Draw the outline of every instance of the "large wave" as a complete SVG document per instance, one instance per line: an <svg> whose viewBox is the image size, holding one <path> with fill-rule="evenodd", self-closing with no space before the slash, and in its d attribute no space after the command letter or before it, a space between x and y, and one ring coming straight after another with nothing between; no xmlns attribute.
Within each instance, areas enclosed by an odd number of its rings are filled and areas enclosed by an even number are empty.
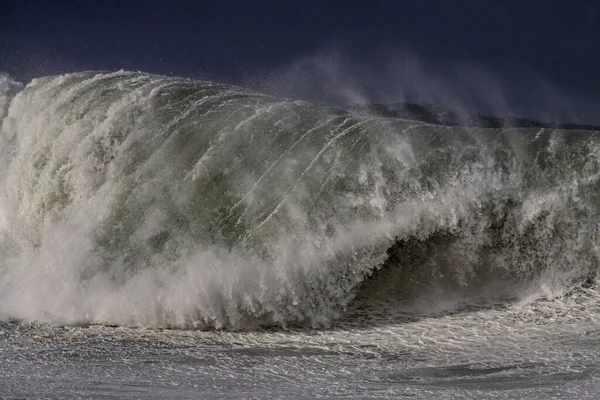
<svg viewBox="0 0 600 400"><path fill-rule="evenodd" d="M315 104L272 97L221 84L127 72L107 73L88 72L35 79L12 99L2 122L0 193L0 316L66 323L104 323L133 325L250 328L261 324L322 326L339 317L360 291L359 299L402 298L418 295L417 291L469 289L511 297L543 285L566 289L594 279L599 259L598 234L600 151L598 132L550 129L486 128L435 125L413 120L362 115Z"/></svg>

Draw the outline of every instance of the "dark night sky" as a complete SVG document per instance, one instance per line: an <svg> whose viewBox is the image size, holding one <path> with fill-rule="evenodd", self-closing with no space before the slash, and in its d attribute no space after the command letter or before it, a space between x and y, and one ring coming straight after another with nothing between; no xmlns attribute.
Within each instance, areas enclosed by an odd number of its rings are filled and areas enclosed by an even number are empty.
<svg viewBox="0 0 600 400"><path fill-rule="evenodd" d="M87 69L125 69L216 80L280 90L276 77L286 76L286 88L323 86L322 80L359 87L366 96L391 101L422 89L421 101L434 101L440 97L460 97L465 104L486 96L493 99L484 100L503 111L507 101L525 110L558 108L574 119L594 119L600 102L600 0L498 0L294 1L159 1L155 0L115 1L43 1L9 0L9 6L4 5L0 19L0 69L23 81L39 75ZM316 64L328 66L328 72L319 81L311 71Z"/></svg>

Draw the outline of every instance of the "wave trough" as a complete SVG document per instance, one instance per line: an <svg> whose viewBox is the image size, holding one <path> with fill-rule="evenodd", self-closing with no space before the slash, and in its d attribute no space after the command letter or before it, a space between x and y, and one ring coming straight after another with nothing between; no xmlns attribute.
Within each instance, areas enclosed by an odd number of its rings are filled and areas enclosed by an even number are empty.
<svg viewBox="0 0 600 400"><path fill-rule="evenodd" d="M352 301L400 300L433 291L476 292L480 295L514 298L546 286L562 291L595 279L600 253L598 238L600 143L597 131L509 128L497 129L435 125L414 120L361 115L316 104L267 96L227 85L121 71L114 73L87 72L35 79L22 90L13 82L3 92L0 161L4 173L0 175L0 316L66 323L104 323L128 325L240 329L268 325L304 324L321 327L340 317ZM9 78L0 78L0 89L8 86Z"/></svg>

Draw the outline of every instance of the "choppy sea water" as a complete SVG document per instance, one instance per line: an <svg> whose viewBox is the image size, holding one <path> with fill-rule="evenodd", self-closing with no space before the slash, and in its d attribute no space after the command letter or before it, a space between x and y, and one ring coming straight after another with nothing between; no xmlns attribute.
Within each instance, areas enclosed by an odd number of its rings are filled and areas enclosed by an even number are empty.
<svg viewBox="0 0 600 400"><path fill-rule="evenodd" d="M565 297L509 306L486 306L430 315L409 312L392 315L382 310L363 319L365 310L350 310L350 317L327 329L279 329L244 332L140 329L100 326L53 326L34 323L4 322L0 325L0 398L134 398L289 399L335 398L390 399L401 398L438 399L470 398L477 399L597 399L600 392L600 320L598 316L598 290L582 289Z"/></svg>

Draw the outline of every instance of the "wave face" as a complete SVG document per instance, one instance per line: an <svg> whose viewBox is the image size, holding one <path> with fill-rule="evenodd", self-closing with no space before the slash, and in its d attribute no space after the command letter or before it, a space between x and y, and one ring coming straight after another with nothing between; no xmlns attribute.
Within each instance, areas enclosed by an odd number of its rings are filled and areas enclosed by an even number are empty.
<svg viewBox="0 0 600 400"><path fill-rule="evenodd" d="M341 316L352 300L377 301L382 297L405 298L434 288L471 289L512 297L543 286L567 289L595 277L600 255L598 244L600 153L598 132L539 129L491 129L438 126L410 120L361 116L306 102L280 99L221 84L127 72L107 73L86 72L35 79L12 99L2 123L0 194L0 316L66 323L106 323L131 325L212 328L250 328L265 324L322 326Z"/></svg>

